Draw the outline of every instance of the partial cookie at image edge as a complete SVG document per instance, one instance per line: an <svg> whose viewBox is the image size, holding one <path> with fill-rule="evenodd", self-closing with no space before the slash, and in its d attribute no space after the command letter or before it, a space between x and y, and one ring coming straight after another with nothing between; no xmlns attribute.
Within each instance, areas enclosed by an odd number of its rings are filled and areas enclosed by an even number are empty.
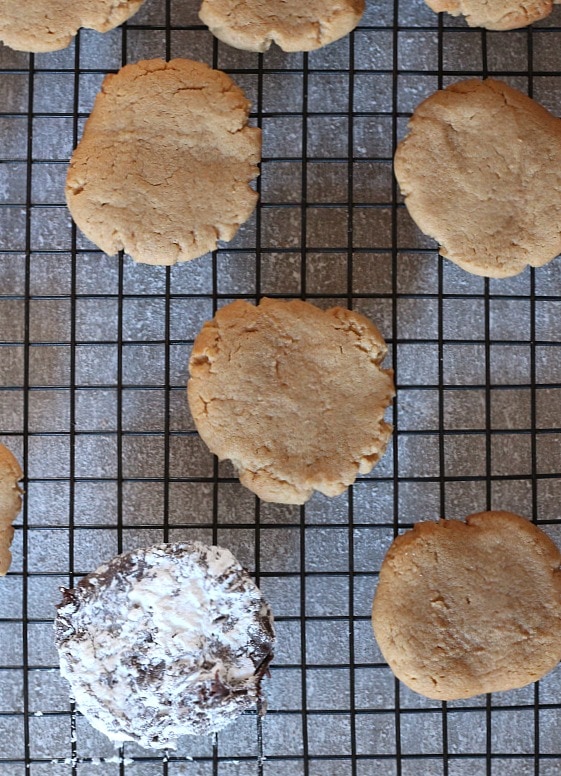
<svg viewBox="0 0 561 776"><path fill-rule="evenodd" d="M561 0L531 0L527 3L520 0L494 0L494 2L485 2L485 0L424 0L435 13L446 12L455 17L463 16L470 27L480 27L494 31L505 31L519 29L530 25L545 18L551 14L554 4L561 2Z"/></svg>
<svg viewBox="0 0 561 776"><path fill-rule="evenodd" d="M561 251L561 229L558 225L559 195L561 188L561 121L528 96L500 81L471 79L458 82L432 94L416 107L410 120L408 134L399 144L394 157L394 171L410 215L421 231L439 242L440 254L474 275L502 278L518 274L528 266L539 267L553 260Z"/></svg>
<svg viewBox="0 0 561 776"><path fill-rule="evenodd" d="M14 50L35 53L45 53L63 49L70 45L80 28L92 29L101 32L106 32L120 25L135 14L145 0L121 0L117 3L113 0L94 0L87 3L77 3L70 0L35 0L24 5L16 0L0 0L0 40Z"/></svg>
<svg viewBox="0 0 561 776"><path fill-rule="evenodd" d="M252 0L242 3L231 0L203 0L198 16L216 38L235 48L256 52L266 52L274 41L284 52L302 52L315 50L336 41L350 33L358 24L364 11L365 0L322 0L319 4L313 0L305 4L292 0L270 0L263 2Z"/></svg>
<svg viewBox="0 0 561 776"><path fill-rule="evenodd" d="M18 461L9 449L0 444L0 576L4 576L8 572L12 559L10 548L14 534L13 522L21 510L23 492L18 483L23 479L23 473Z"/></svg>

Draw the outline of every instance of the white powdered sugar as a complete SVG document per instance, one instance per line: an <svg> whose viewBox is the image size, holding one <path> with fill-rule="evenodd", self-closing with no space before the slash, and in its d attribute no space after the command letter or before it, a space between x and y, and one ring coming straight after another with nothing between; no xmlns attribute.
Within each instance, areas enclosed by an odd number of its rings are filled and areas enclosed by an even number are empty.
<svg viewBox="0 0 561 776"><path fill-rule="evenodd" d="M195 542L161 545L121 555L88 576L73 591L66 591L54 625L62 675L69 681L79 709L93 726L115 741L135 740L145 747L172 747L178 735L216 732L260 698L260 682L271 659L274 636L271 611L256 586L229 551Z"/></svg>

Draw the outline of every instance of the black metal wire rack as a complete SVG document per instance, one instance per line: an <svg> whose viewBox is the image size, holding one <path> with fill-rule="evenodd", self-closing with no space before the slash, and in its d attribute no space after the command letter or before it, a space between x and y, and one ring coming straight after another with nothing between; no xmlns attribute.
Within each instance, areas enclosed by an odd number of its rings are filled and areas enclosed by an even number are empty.
<svg viewBox="0 0 561 776"><path fill-rule="evenodd" d="M532 29L501 33L469 29L460 20L434 15L421 0L370 1L360 27L348 38L311 54L247 54L217 43L197 19L197 0L149 0L124 27L104 35L82 31L68 50L36 57L0 48L0 436L23 461L27 496L16 534L12 571L0 583L0 776L180 776L553 776L561 773L561 670L556 670L534 687L443 705L415 695L395 681L373 642L369 616L379 565L394 535L416 521L439 516L458 517L489 506L511 509L534 519L559 541L561 480L561 262L501 282L476 278L443 261L408 218L392 176L392 154L414 105L437 88L464 77L493 75L519 87L561 116L561 8ZM127 744L118 752L74 711L58 673L51 621L60 585L67 585L119 551L146 543L193 537L227 546L254 572L277 615L278 651L267 687L268 715L247 714L216 738L184 739L176 752L158 754ZM392 446L379 466L338 499L315 498L303 509L262 504L239 485L231 468L213 460L195 434L184 397L189 348L200 325L228 300L264 296L305 297L321 305L344 304L369 314L386 336L398 387ZM231 73L253 101L253 121L265 131L259 204L254 217L228 246L195 262L170 269L143 266L103 256L76 231L64 206L63 186L67 163L104 74L127 62L155 56L197 58Z"/></svg>

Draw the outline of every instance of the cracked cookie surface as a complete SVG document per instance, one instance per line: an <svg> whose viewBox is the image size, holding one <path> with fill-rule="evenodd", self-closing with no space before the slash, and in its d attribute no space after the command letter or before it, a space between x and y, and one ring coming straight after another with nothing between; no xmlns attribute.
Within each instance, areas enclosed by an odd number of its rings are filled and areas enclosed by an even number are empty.
<svg viewBox="0 0 561 776"><path fill-rule="evenodd" d="M66 186L67 203L74 220L87 237L110 256L122 249L140 263L167 265L196 258L216 248L217 240L230 240L254 210L258 195L248 184L258 175L261 147L261 131L247 125L250 103L229 76L202 63L181 59L166 62L156 58L127 66L105 79L81 139L71 159Z"/></svg>
<svg viewBox="0 0 561 776"><path fill-rule="evenodd" d="M490 0L425 0L428 6L437 13L446 12L454 16L463 15L470 27L481 27L491 30L501 31L522 28L546 17L552 12L554 4L559 3L561 0Z"/></svg>
<svg viewBox="0 0 561 776"><path fill-rule="evenodd" d="M274 42L287 52L310 51L326 45L350 33L357 25L364 11L364 0L310 0L304 3L293 0L243 0L203 0L199 15L203 22L217 38L231 46L245 50L263 52Z"/></svg>
<svg viewBox="0 0 561 776"><path fill-rule="evenodd" d="M20 465L15 457L8 448L0 444L0 577L8 572L11 562L10 546L13 540L14 530L12 524L21 509L22 499L22 492L18 484L23 475Z"/></svg>
<svg viewBox="0 0 561 776"><path fill-rule="evenodd" d="M392 430L382 417L394 394L392 371L380 368L387 348L377 328L362 314L337 307L324 311L306 302L263 299L258 307L241 300L223 307L201 330L194 343L189 368L188 398L191 411L201 438L220 459L231 459L242 483L265 501L304 504L316 490L329 496L339 495L362 473L368 473L383 454Z"/></svg>
<svg viewBox="0 0 561 776"><path fill-rule="evenodd" d="M441 254L473 274L497 278L519 274L527 265L539 267L554 259L561 251L561 229L558 216L561 185L561 121L529 97L499 81L488 79L463 81L435 93L418 105L409 123L409 133L399 145L395 155L394 168L408 211L421 230L439 243Z"/></svg>
<svg viewBox="0 0 561 776"><path fill-rule="evenodd" d="M415 691L430 698L444 700L468 698L479 694L519 688L539 679L556 666L561 657L561 553L545 533L524 518L508 512L495 511L470 515L465 522L450 520L419 523L394 541L383 561L373 607L373 627L382 654L398 678Z"/></svg>
<svg viewBox="0 0 561 776"><path fill-rule="evenodd" d="M106 32L120 25L138 11L144 0L90 0L84 3L71 0L36 0L23 4L17 0L0 0L0 40L15 50L40 53L62 49L68 46L80 27Z"/></svg>

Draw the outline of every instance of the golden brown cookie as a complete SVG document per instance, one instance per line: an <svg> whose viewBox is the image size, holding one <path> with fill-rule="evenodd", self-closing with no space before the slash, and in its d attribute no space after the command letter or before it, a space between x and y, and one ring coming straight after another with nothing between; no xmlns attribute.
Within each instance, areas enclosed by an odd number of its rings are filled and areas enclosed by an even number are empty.
<svg viewBox="0 0 561 776"><path fill-rule="evenodd" d="M9 449L0 444L0 577L8 572L11 562L10 546L14 535L13 522L20 511L22 500L21 495L22 491L18 485L23 476L20 465Z"/></svg>
<svg viewBox="0 0 561 776"><path fill-rule="evenodd" d="M67 203L73 217L83 233L106 253L112 255L123 249L137 261L153 264L167 265L196 258L216 248L217 240L230 240L254 209L258 194L248 185L258 174L261 145L261 130L247 126L250 103L229 76L204 64L184 59L176 59L167 63L159 58L125 66L118 74L106 76L85 129L84 134L71 159L66 186Z"/></svg>
<svg viewBox="0 0 561 776"><path fill-rule="evenodd" d="M430 698L448 700L467 698L480 694L518 688L539 679L556 666L561 658L561 553L547 535L529 521L509 512L495 511L470 515L465 521L420 522L393 542L383 562L373 607L373 626L382 654L398 678L415 691Z"/></svg>
<svg viewBox="0 0 561 776"><path fill-rule="evenodd" d="M529 97L499 81L488 79L463 81L433 94L416 108L409 125L409 135L399 144L393 166L409 213L422 231L439 242L441 254L473 274L498 278L519 274L527 265L538 267L548 263L561 252L558 193L561 188L561 121Z"/></svg>
<svg viewBox="0 0 561 776"><path fill-rule="evenodd" d="M29 0L24 3L14 0L0 0L0 40L15 50L34 52L47 52L62 49L69 45L80 27L106 32L120 25L138 11L144 0L88 0L88 2L77 2L73 0Z"/></svg>
<svg viewBox="0 0 561 776"><path fill-rule="evenodd" d="M428 6L436 12L446 12L454 16L464 15L469 26L474 27L482 27L492 30L510 30L525 27L548 16L551 12L554 4L560 2L561 0L431 0L425 0Z"/></svg>
<svg viewBox="0 0 561 776"><path fill-rule="evenodd" d="M238 49L261 52L268 50L273 41L286 52L308 51L320 48L350 33L357 25L364 11L365 0L310 0L304 3L293 0L222 0L203 0L199 15L203 22L218 39Z"/></svg>
<svg viewBox="0 0 561 776"><path fill-rule="evenodd" d="M299 504L306 502L315 490L330 496L341 494L359 474L369 472L385 450L392 429L382 418L394 394L392 372L379 367L386 353L385 343L376 327L364 315L338 307L325 311L305 302L263 299L258 307L241 300L223 307L201 330L194 343L190 361L189 404L199 435L218 458L232 460L243 484L265 501Z"/></svg>

